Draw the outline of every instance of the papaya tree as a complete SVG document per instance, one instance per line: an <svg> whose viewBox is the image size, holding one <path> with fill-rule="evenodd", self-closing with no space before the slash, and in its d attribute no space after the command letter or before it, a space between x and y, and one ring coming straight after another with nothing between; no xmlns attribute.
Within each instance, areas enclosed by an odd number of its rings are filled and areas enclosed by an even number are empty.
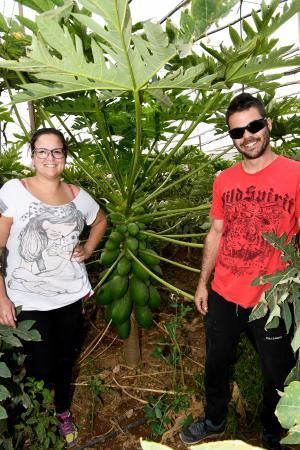
<svg viewBox="0 0 300 450"><path fill-rule="evenodd" d="M252 12L253 26L243 19L242 24L245 36L243 40L232 26L228 29L232 44L217 50L207 47L202 38L209 27L230 10L235 0L217 1L192 0L190 9L182 12L179 27L168 21L166 28L149 21L132 26L128 0L79 0L40 0L21 0L22 4L32 7L38 14L34 21L19 16L10 26L3 16L0 21L2 36L0 69L4 80L3 86L11 95L13 108L20 102L34 101L38 125L59 123L70 138L72 165L66 172L66 179L73 179L80 173L80 180L105 207L110 221L109 235L101 254L101 263L105 270L101 273L96 288L97 302L105 307L105 317L114 325L119 336L124 339L129 338L131 347L128 353L136 362L139 356L136 323L146 328L151 327L154 311L159 308L160 300L157 284L161 284L182 297L192 300L194 296L164 280L160 266L161 261L194 271L198 270L163 257L155 251L161 242L201 249L202 226L209 208L209 188L197 199L188 196L180 202L173 196L176 191L188 191L191 179L205 176L229 149L209 158L194 145L188 145L188 139L201 123L218 123L236 87L243 86L260 90L261 95L273 97L282 75L273 69L299 66L300 57L289 57L290 46L280 47L278 40L270 37L281 25L300 10L300 0L294 0L277 12L280 0L272 0L268 6L263 1L260 13ZM192 234L178 231L184 220L194 220L199 217L199 228ZM28 131L24 130L23 142L27 139Z"/></svg>

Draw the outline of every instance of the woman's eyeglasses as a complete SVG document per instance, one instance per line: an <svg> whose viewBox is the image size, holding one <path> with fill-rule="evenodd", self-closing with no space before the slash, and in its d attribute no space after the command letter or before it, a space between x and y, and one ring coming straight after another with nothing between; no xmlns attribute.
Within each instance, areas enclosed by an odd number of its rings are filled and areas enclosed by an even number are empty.
<svg viewBox="0 0 300 450"><path fill-rule="evenodd" d="M39 159L46 159L51 153L51 156L55 159L63 159L66 155L65 151L62 149L56 148L51 150L42 148L36 148L35 147L34 152Z"/></svg>
<svg viewBox="0 0 300 450"><path fill-rule="evenodd" d="M251 122L247 125L245 127L241 127L235 128L229 130L229 134L232 139L240 139L243 137L245 130L246 130L252 134L254 134L263 129L266 125L266 120L265 118L261 118Z"/></svg>

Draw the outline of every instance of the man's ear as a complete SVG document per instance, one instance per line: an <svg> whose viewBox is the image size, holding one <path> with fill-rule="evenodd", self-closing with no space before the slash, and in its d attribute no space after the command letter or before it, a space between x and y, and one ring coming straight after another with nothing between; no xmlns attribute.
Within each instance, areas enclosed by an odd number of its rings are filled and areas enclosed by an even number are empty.
<svg viewBox="0 0 300 450"><path fill-rule="evenodd" d="M272 129L272 120L269 118L267 118L267 125L270 132Z"/></svg>

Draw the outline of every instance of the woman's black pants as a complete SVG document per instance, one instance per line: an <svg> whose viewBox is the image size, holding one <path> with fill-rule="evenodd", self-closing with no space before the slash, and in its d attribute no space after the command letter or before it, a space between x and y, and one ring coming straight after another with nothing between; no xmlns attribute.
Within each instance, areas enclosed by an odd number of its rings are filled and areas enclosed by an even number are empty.
<svg viewBox="0 0 300 450"><path fill-rule="evenodd" d="M206 401L206 408L205 412L206 418L217 424L224 420L227 414L227 406L230 399L230 369L236 358L236 350L241 333L245 332L249 337L259 355L264 385L261 419L264 428L273 434L281 433L281 427L274 413L279 397L277 390L282 391L284 386L284 381L295 363L294 357L291 347L290 338L281 319L278 328L265 330L266 317L249 322L249 318L252 308L243 308L231 302L227 301L213 290L208 297L208 312L205 318L206 344L205 385Z"/></svg>
<svg viewBox="0 0 300 450"><path fill-rule="evenodd" d="M41 335L42 341L38 342L24 342L24 350L26 354L25 365L27 377L32 377L45 382L45 386L49 388L54 388L55 396L55 404L57 412L62 412L69 409L71 400L70 397L71 390L72 372L74 361L80 340L82 319L82 299L64 307L48 311L22 311L18 317L18 321L25 320L35 320L33 327L39 331Z"/></svg>

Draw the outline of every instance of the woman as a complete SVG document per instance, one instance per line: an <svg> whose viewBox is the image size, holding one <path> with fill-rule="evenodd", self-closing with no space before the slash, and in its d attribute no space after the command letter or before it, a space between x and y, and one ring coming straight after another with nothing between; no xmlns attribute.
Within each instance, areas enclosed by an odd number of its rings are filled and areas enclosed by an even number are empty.
<svg viewBox="0 0 300 450"><path fill-rule="evenodd" d="M106 227L105 215L90 195L81 188L62 182L60 178L66 164L67 146L64 137L60 131L52 128L44 128L35 132L31 140L31 156L36 175L22 180L14 179L4 184L0 191L0 247L7 247L7 261L5 269L0 277L0 324L16 327L15 307L21 305L23 309L17 320L35 320L35 328L41 333L42 341L25 343L27 376L44 380L47 387L54 387L56 414L60 422L60 432L69 446L76 442L78 434L70 412L70 389L75 350L82 313L82 299L91 295L91 289L84 263L90 256L103 237ZM91 226L87 241L83 245L79 244L79 237L85 224Z"/></svg>

